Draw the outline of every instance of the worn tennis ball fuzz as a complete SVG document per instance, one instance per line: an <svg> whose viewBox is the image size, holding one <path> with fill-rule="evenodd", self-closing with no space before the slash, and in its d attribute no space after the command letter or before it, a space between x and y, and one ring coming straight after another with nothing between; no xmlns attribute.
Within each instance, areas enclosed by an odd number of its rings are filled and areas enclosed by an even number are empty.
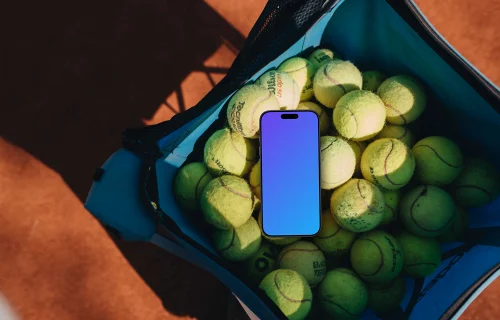
<svg viewBox="0 0 500 320"><path fill-rule="evenodd" d="M317 69L323 65L333 60L338 58L338 56L336 53L329 49L324 48L320 48L312 52L308 59L314 66Z"/></svg>
<svg viewBox="0 0 500 320"><path fill-rule="evenodd" d="M457 206L456 211L456 217L450 228L442 234L437 237L437 240L442 243L446 243L451 242L458 241L462 240L464 235L468 229L469 219L467 211L463 207Z"/></svg>
<svg viewBox="0 0 500 320"><path fill-rule="evenodd" d="M244 266L246 278L254 285L259 285L265 276L271 272L276 269L276 263L278 255L278 250L277 252L276 247L271 244L263 242L261 246L257 252L252 257L245 261Z"/></svg>
<svg viewBox="0 0 500 320"><path fill-rule="evenodd" d="M361 160L361 170L364 178L374 183L382 189L391 190L396 190L405 186L411 179L415 170L415 159L409 147L399 140L392 138L382 138L369 144L363 153Z"/></svg>
<svg viewBox="0 0 500 320"><path fill-rule="evenodd" d="M385 205L383 217L381 225L386 225L391 223L397 220L399 213L399 205L401 198L401 194L400 190L382 190Z"/></svg>
<svg viewBox="0 0 500 320"><path fill-rule="evenodd" d="M253 192L258 199L261 199L261 164L260 159L252 168L249 175L249 183Z"/></svg>
<svg viewBox="0 0 500 320"><path fill-rule="evenodd" d="M321 188L324 189L330 190L339 186L346 182L353 176L356 165L356 157L354 152L350 145L343 139L337 137L327 136L320 137L320 180Z"/></svg>
<svg viewBox="0 0 500 320"><path fill-rule="evenodd" d="M290 75L285 72L273 70L271 70L261 75L254 83L270 91L274 95L275 95L279 103L282 110L295 110L299 104L301 92L298 85L295 81Z"/></svg>
<svg viewBox="0 0 500 320"><path fill-rule="evenodd" d="M262 233L262 235L266 240L275 245L280 246L284 246L289 245L298 241L302 238L297 236L276 237L272 237L268 236L262 232ZM258 215L258 220L259 226L261 230L262 231L262 211L260 211Z"/></svg>
<svg viewBox="0 0 500 320"><path fill-rule="evenodd" d="M253 142L234 132L227 128L224 128L217 131L212 134L207 141L204 148L204 162L212 175L219 176L227 173L239 176L243 176L247 174L255 163L257 159L257 149Z"/></svg>
<svg viewBox="0 0 500 320"><path fill-rule="evenodd" d="M380 224L383 218L384 210L384 202L383 195L379 188L374 184L364 179L352 179L335 190L331 196L330 205L331 212L340 226L353 232L365 232L375 228Z"/></svg>
<svg viewBox="0 0 500 320"><path fill-rule="evenodd" d="M385 313L397 309L400 305L405 296L406 292L406 287L404 279L402 277L398 277L393 280L386 283L378 284L367 284L368 292L369 296L368 303L368 307L378 313Z"/></svg>
<svg viewBox="0 0 500 320"><path fill-rule="evenodd" d="M213 178L205 165L200 162L194 162L181 167L178 171L174 179L174 194L177 202L184 210L195 211L200 209L200 198L204 188Z"/></svg>
<svg viewBox="0 0 500 320"><path fill-rule="evenodd" d="M386 75L378 71L372 70L368 71L366 71L362 72L363 83L362 88L363 90L367 90L376 93L381 84L387 79Z"/></svg>
<svg viewBox="0 0 500 320"><path fill-rule="evenodd" d="M403 231L396 237L401 246L403 254L404 264L403 270L410 276L414 278L422 278L432 274L440 264L442 255L439 243L435 238L429 237L421 237L406 231Z"/></svg>
<svg viewBox="0 0 500 320"><path fill-rule="evenodd" d="M313 90L313 83L312 83L314 75L317 69L312 63L305 59L300 57L293 57L289 59L284 61L278 68L279 71L285 72L289 74L295 81L298 85L299 89L301 92L300 101L307 101L311 99L314 95Z"/></svg>
<svg viewBox="0 0 500 320"><path fill-rule="evenodd" d="M325 110L319 105L313 102L301 102L298 106L297 110L309 110L313 111L318 115L319 119L319 126L320 134L321 136L326 135L331 125L331 121L329 116Z"/></svg>
<svg viewBox="0 0 500 320"><path fill-rule="evenodd" d="M375 139L388 138L394 138L399 140L406 144L411 149L415 143L415 139L414 135L411 131L407 126L403 126L387 124L375 137Z"/></svg>
<svg viewBox="0 0 500 320"><path fill-rule="evenodd" d="M260 130L260 117L264 112L272 110L280 110L280 105L275 95L272 94L269 90L254 84L250 84L239 89L230 99L227 109L227 119L232 130L247 138L258 138Z"/></svg>
<svg viewBox="0 0 500 320"><path fill-rule="evenodd" d="M347 140L348 143L351 147L355 154L356 160L355 173L359 173L362 171L361 170L360 166L362 153L363 153L367 146L367 142L359 141Z"/></svg>
<svg viewBox="0 0 500 320"><path fill-rule="evenodd" d="M423 185L412 189L402 197L400 205L400 217L405 227L411 232L417 235L430 237L442 234L450 228L456 216L456 208L451 196L445 191L439 187L428 185Z"/></svg>
<svg viewBox="0 0 500 320"><path fill-rule="evenodd" d="M386 115L384 105L378 96L370 91L361 90L357 90L345 94L337 103L333 113L333 123L339 134L348 139L356 141L362 141L369 140L380 132L384 126Z"/></svg>
<svg viewBox="0 0 500 320"><path fill-rule="evenodd" d="M440 186L452 183L462 171L464 162L463 155L459 147L451 140L445 137L439 136L431 136L418 141L412 148L416 163L415 175L418 181L424 184L430 184Z"/></svg>
<svg viewBox="0 0 500 320"><path fill-rule="evenodd" d="M399 75L386 79L380 86L377 91L378 94L386 106L387 120L390 123L398 125L404 125L412 122L419 118L425 109L427 101L427 97L423 88L417 80L405 75Z"/></svg>
<svg viewBox="0 0 500 320"><path fill-rule="evenodd" d="M374 230L361 235L355 240L351 249L350 256L352 267L361 278L366 281L372 283L382 283L390 281L397 277L401 272L403 265L403 256L401 247L398 241L391 235L383 231Z"/></svg>
<svg viewBox="0 0 500 320"><path fill-rule="evenodd" d="M311 290L304 277L294 270L284 269L278 269L266 275L258 287L272 300L288 319L293 320L303 320L310 311L313 299Z"/></svg>
<svg viewBox="0 0 500 320"><path fill-rule="evenodd" d="M242 178L230 175L223 175L212 180L207 184L202 193L200 202L205 221L216 228L223 229L232 229L242 226L250 217L252 213L254 204L254 196L247 182Z"/></svg>
<svg viewBox="0 0 500 320"><path fill-rule="evenodd" d="M261 233L257 221L251 216L245 223L237 228L227 230L215 229L213 235L214 245L215 249L219 252L222 257L230 261L243 261L249 258L259 250L261 243Z"/></svg>
<svg viewBox="0 0 500 320"><path fill-rule="evenodd" d="M332 256L342 256L348 253L351 246L354 241L356 234L348 230L341 227L335 220L330 210L324 210L321 215L321 228L318 234L316 234L313 238L314 243L327 255Z"/></svg>
<svg viewBox="0 0 500 320"><path fill-rule="evenodd" d="M454 183L454 194L456 201L460 204L465 206L476 207L482 206L492 201L498 197L500 193L500 173L490 162L479 158L466 159L463 170Z"/></svg>
<svg viewBox="0 0 500 320"><path fill-rule="evenodd" d="M323 280L326 270L326 262L325 257L321 250L313 243L301 240L283 248L278 257L278 267L281 269L288 269L295 270L303 276L311 287L314 287Z"/></svg>
<svg viewBox="0 0 500 320"><path fill-rule="evenodd" d="M337 268L327 272L324 281L319 285L317 295L323 308L333 319L344 320L351 320L358 319L367 307L368 301L368 290L363 282L352 270L344 268Z"/></svg>
<svg viewBox="0 0 500 320"><path fill-rule="evenodd" d="M336 105L340 98L349 92L356 90L360 90L362 87L362 77L361 73L351 62L342 60L333 60L319 68L314 78L313 84L314 94L316 98L320 103L329 108L335 108Z"/></svg>

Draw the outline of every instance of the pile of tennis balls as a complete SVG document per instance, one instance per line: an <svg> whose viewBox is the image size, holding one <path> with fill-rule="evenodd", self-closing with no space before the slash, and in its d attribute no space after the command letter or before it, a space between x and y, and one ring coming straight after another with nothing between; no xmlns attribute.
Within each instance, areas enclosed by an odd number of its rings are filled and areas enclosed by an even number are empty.
<svg viewBox="0 0 500 320"><path fill-rule="evenodd" d="M253 83L240 88L231 98L227 107L227 126L213 133L205 145L203 161L189 163L180 168L174 182L175 195L179 205L186 210L201 212L200 218L212 227L213 245L223 258L242 265L245 280L266 294L289 319L321 318L354 319L369 308L380 314L398 307L406 292L403 277L421 278L432 274L441 262L440 243L460 240L467 228L467 207L484 206L500 194L500 173L487 159L467 158L455 141L443 136L422 137L418 142L408 125L418 120L426 108L427 95L419 81L408 75L387 76L377 71L361 71L352 63L342 59L333 51L323 48L315 51L307 58L293 57L285 61L275 70L269 70ZM317 113L320 123L321 184L322 192L322 223L320 232L313 238L288 237L274 238L263 235L261 227L260 198L260 163L258 157L259 120L263 111L280 110L311 110Z"/></svg>

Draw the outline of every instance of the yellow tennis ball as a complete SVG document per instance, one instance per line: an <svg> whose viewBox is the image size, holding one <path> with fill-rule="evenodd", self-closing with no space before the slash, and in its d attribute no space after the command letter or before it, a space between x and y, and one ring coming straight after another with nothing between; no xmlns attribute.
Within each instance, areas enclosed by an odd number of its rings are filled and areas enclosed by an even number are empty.
<svg viewBox="0 0 500 320"><path fill-rule="evenodd" d="M204 162L212 175L219 176L227 173L239 176L243 176L247 174L255 163L257 159L257 148L251 140L245 138L236 132L232 132L228 127L217 131L212 134L207 141L204 148Z"/></svg>
<svg viewBox="0 0 500 320"><path fill-rule="evenodd" d="M415 143L415 139L414 135L411 131L407 126L403 126L387 124L375 137L375 139L388 138L394 138L399 140L406 144L411 149Z"/></svg>
<svg viewBox="0 0 500 320"><path fill-rule="evenodd" d="M178 171L174 179L174 194L177 202L184 210L195 211L200 209L200 198L204 188L213 178L205 165L200 162L193 162L181 167Z"/></svg>
<svg viewBox="0 0 500 320"><path fill-rule="evenodd" d="M279 71L285 72L289 74L295 81L298 85L301 92L300 101L305 101L310 100L313 96L313 89L312 80L316 71L316 69L312 63L305 59L300 57L292 57L282 63L278 68Z"/></svg>
<svg viewBox="0 0 500 320"><path fill-rule="evenodd" d="M382 190L385 205L383 217L381 225L386 225L391 223L397 220L399 213L399 205L401 198L401 194L400 190Z"/></svg>
<svg viewBox="0 0 500 320"><path fill-rule="evenodd" d="M279 103L282 110L292 110L296 109L299 103L300 99L301 92L298 85L295 81L290 75L285 72L273 70L271 70L261 75L254 83L270 91L274 95L275 95Z"/></svg>
<svg viewBox="0 0 500 320"><path fill-rule="evenodd" d="M376 93L381 84L387 79L386 75L378 71L372 70L368 71L366 71L362 72L363 83L362 88L363 90L367 90Z"/></svg>
<svg viewBox="0 0 500 320"><path fill-rule="evenodd" d="M318 234L315 235L313 239L314 243L326 254L332 256L342 256L348 253L351 246L356 236L356 234L348 230L341 227L335 220L330 210L324 210L321 215L321 228Z"/></svg>
<svg viewBox="0 0 500 320"><path fill-rule="evenodd" d="M362 155L367 146L367 142L359 141L347 140L348 143L351 147L355 154L356 160L355 173L360 173L361 171L360 164Z"/></svg>
<svg viewBox="0 0 500 320"><path fill-rule="evenodd" d="M249 177L249 183L253 192L258 199L261 199L261 163L259 159L258 161L253 167L250 172Z"/></svg>
<svg viewBox="0 0 500 320"><path fill-rule="evenodd" d="M249 185L244 179L234 176L228 175L224 175L210 181L203 190L200 201L205 221L216 228L223 229L232 229L242 226L251 216L254 205L254 197Z"/></svg>
<svg viewBox="0 0 500 320"><path fill-rule="evenodd" d="M463 207L457 206L456 211L456 217L450 228L442 234L437 237L437 240L443 243L458 241L462 240L462 239L468 228L469 219L467 211Z"/></svg>
<svg viewBox="0 0 500 320"><path fill-rule="evenodd" d="M303 320L307 315L311 308L313 296L310 288L303 276L301 276L297 271L286 269L279 269L267 274L258 287L272 300L288 319L293 320Z"/></svg>
<svg viewBox="0 0 500 320"><path fill-rule="evenodd" d="M324 136L320 138L320 180L321 188L324 189L330 190L339 186L346 182L353 176L356 164L356 157L354 152L348 143L344 140L340 138L329 136Z"/></svg>
<svg viewBox="0 0 500 320"><path fill-rule="evenodd" d="M423 184L430 184L440 186L449 184L455 180L462 171L464 162L463 155L459 147L451 140L445 137L439 136L431 136L418 141L412 148L416 163L415 177Z"/></svg>
<svg viewBox="0 0 500 320"><path fill-rule="evenodd" d="M276 263L278 255L278 250L277 252L276 247L271 244L263 242L258 250L252 257L245 261L244 266L246 278L254 285L259 285L265 276L271 272L276 269L277 264Z"/></svg>
<svg viewBox="0 0 500 320"><path fill-rule="evenodd" d="M463 170L454 183L454 195L457 202L465 206L477 207L482 206L492 201L498 197L500 193L500 173L494 165L488 161L478 158L466 159Z"/></svg>
<svg viewBox="0 0 500 320"><path fill-rule="evenodd" d="M382 138L369 144L363 153L361 160L361 170L364 178L374 183L382 189L392 190L396 190L405 186L411 179L415 170L415 160L411 150L404 143L397 139L391 138Z"/></svg>
<svg viewBox="0 0 500 320"><path fill-rule="evenodd" d="M313 111L318 115L319 119L319 124L320 134L321 136L326 135L331 125L331 121L329 116L325 110L319 105L313 102L301 102L298 107L297 110L309 110Z"/></svg>
<svg viewBox="0 0 500 320"><path fill-rule="evenodd" d="M232 130L247 138L258 138L260 130L260 117L265 111L274 110L280 110L280 104L276 97L268 90L254 84L250 84L239 89L230 99L227 109L227 119Z"/></svg>
<svg viewBox="0 0 500 320"><path fill-rule="evenodd" d="M378 96L370 91L361 90L357 90L348 93L341 97L337 103L333 112L333 122L336 129L342 136L348 139L356 141L362 141L369 140L383 129L386 115L384 105Z"/></svg>
<svg viewBox="0 0 500 320"><path fill-rule="evenodd" d="M391 235L383 231L375 230L361 235L356 239L352 246L350 255L352 267L361 278L366 281L372 283L382 283L390 281L396 278L400 273L403 267L403 256L401 247L398 241Z"/></svg>
<svg viewBox="0 0 500 320"><path fill-rule="evenodd" d="M399 75L386 79L380 86L377 91L378 94L386 106L387 120L390 123L398 125L404 125L412 122L419 118L425 109L427 101L426 93L418 81L409 76Z"/></svg>
<svg viewBox="0 0 500 320"><path fill-rule="evenodd" d="M398 277L393 280L386 283L378 284L367 284L368 292L369 296L368 303L368 307L378 313L385 313L397 309L400 305L405 296L406 292L406 287L404 279L402 277Z"/></svg>
<svg viewBox="0 0 500 320"><path fill-rule="evenodd" d="M406 274L414 278L422 278L431 275L438 267L441 261L442 254L440 248L439 243L435 238L418 236L406 231L404 231L397 235L397 239L401 246L403 254L404 264L403 268Z"/></svg>
<svg viewBox="0 0 500 320"><path fill-rule="evenodd" d="M321 49L317 49L310 54L312 55L309 55L308 59L314 66L317 69L323 65L337 58L338 58L336 53L329 49L323 48L319 48Z"/></svg>
<svg viewBox="0 0 500 320"><path fill-rule="evenodd" d="M276 237L271 237L266 235L262 232L262 235L266 240L275 245L280 246L284 246L289 245L298 241L302 238L297 236ZM260 211L258 215L258 220L259 226L261 230L262 231L262 211Z"/></svg>
<svg viewBox="0 0 500 320"><path fill-rule="evenodd" d="M312 288L318 284L323 280L326 270L326 262L325 257L321 250L313 243L305 241L298 241L282 249L278 258L278 267L281 269L289 269L294 270L301 274Z"/></svg>
<svg viewBox="0 0 500 320"><path fill-rule="evenodd" d="M236 228L228 230L216 229L213 234L214 247L220 254L224 258L230 261L243 261L249 258L259 250L261 243L261 233L256 220L251 216L244 224Z"/></svg>
<svg viewBox="0 0 500 320"><path fill-rule="evenodd" d="M349 61L337 60L333 60L319 68L314 77L313 86L314 94L316 98L320 103L329 108L334 108L341 97L349 92L356 90L360 90L362 86L362 76L359 70Z"/></svg>
<svg viewBox="0 0 500 320"><path fill-rule="evenodd" d="M352 270L344 268L337 268L327 272L324 280L319 286L317 294L323 308L332 318L340 320L349 320L358 319L367 307L368 301L368 292L366 286L363 282Z"/></svg>
<svg viewBox="0 0 500 320"><path fill-rule="evenodd" d="M445 191L439 187L428 185L423 185L410 190L402 197L400 205L400 217L405 227L411 232L417 235L430 237L442 234L450 228L456 216L456 210L455 205L450 195Z"/></svg>

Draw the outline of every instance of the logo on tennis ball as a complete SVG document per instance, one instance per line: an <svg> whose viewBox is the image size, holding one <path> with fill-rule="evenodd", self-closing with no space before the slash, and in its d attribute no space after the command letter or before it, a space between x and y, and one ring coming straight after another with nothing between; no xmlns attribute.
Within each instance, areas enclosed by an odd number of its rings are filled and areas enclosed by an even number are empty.
<svg viewBox="0 0 500 320"><path fill-rule="evenodd" d="M397 251L393 243L389 238L384 236L384 237L388 242L391 248L392 252L392 258L393 262L392 266L391 271L394 272L396 267L397 261L397 255L401 255L401 253L398 249Z"/></svg>
<svg viewBox="0 0 500 320"><path fill-rule="evenodd" d="M276 94L276 89L275 85L276 81L276 72L272 71L270 72L269 73L269 77L270 77L268 81L267 82L267 88L271 93Z"/></svg>
<svg viewBox="0 0 500 320"><path fill-rule="evenodd" d="M322 260L324 261L315 261L313 262L314 274L316 276L322 276L325 274L326 270L326 260Z"/></svg>
<svg viewBox="0 0 500 320"><path fill-rule="evenodd" d="M242 125L240 120L241 116L241 111L243 108L245 104L245 102L243 101L239 101L237 105L232 107L231 117L233 126L237 128L239 132L243 132L243 130Z"/></svg>

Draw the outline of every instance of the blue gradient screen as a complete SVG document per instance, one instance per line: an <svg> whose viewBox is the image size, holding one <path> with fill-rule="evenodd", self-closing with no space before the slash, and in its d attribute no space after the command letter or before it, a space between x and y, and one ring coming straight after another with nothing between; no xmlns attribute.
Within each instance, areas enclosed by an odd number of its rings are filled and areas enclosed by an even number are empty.
<svg viewBox="0 0 500 320"><path fill-rule="evenodd" d="M264 233L270 236L311 236L316 234L320 227L320 212L319 121L317 115L311 111L271 111L263 114L260 121L261 139L261 162L262 216ZM287 117L297 117L292 119Z"/></svg>

